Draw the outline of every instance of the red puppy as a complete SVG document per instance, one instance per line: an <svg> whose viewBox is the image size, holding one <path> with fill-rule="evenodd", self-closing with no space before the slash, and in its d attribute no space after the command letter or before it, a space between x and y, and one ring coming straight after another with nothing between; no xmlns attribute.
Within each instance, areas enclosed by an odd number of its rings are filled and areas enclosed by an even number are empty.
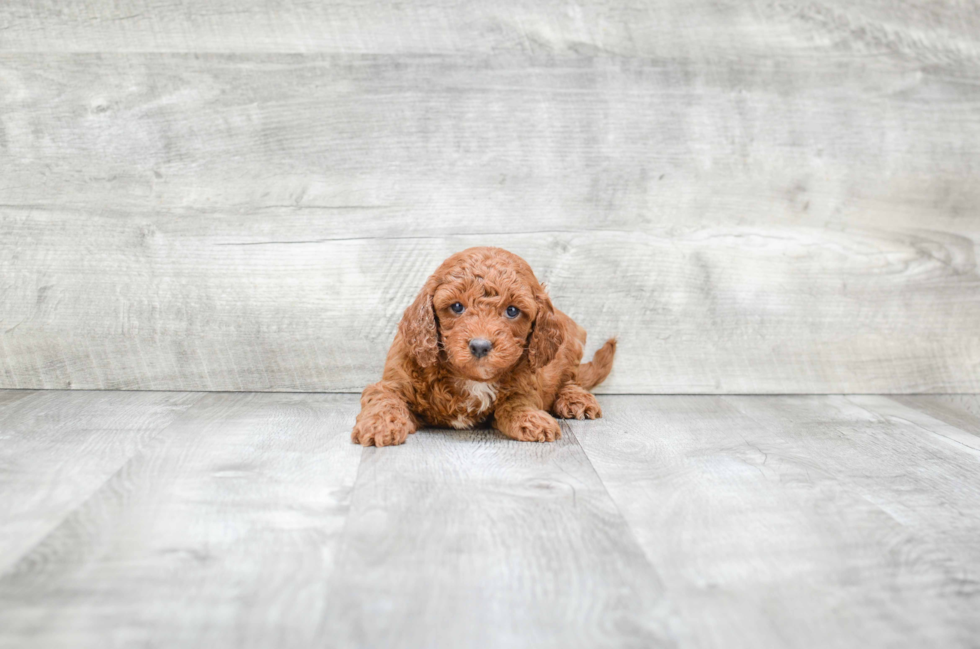
<svg viewBox="0 0 980 649"><path fill-rule="evenodd" d="M589 363L580 364L587 332L555 307L525 260L501 248L478 247L452 255L430 277L413 303L406 309L386 360L382 380L365 388L351 439L356 443L380 446L401 444L423 424L465 429L492 416L494 427L510 438L523 441L553 441L561 437L560 427L552 415L563 418L600 418L602 409L588 390L603 381L611 370L616 347L615 339L608 340Z"/></svg>

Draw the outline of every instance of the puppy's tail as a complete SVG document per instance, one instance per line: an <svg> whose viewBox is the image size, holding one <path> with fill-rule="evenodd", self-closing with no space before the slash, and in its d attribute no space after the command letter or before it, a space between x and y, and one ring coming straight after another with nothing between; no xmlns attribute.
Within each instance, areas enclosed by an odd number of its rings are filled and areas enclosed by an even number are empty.
<svg viewBox="0 0 980 649"><path fill-rule="evenodd" d="M575 383L586 389L591 389L606 379L612 369L617 343L616 338L611 338L595 353L591 362L580 364L577 369Z"/></svg>

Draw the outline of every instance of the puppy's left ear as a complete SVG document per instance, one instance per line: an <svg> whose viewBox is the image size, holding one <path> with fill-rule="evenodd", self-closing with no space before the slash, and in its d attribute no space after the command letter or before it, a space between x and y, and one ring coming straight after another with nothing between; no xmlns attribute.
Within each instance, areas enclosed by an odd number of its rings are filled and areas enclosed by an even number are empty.
<svg viewBox="0 0 980 649"><path fill-rule="evenodd" d="M550 298L542 289L535 297L537 305L537 313L533 326L528 345L529 360L532 370L537 370L549 364L553 359L563 341L563 333Z"/></svg>

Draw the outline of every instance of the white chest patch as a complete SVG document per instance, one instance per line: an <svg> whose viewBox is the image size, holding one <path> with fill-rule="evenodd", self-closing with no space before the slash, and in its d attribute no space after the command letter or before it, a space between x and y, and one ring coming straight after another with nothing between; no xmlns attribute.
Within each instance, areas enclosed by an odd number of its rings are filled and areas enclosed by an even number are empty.
<svg viewBox="0 0 980 649"><path fill-rule="evenodd" d="M494 404L497 392L497 385L494 383L490 383L475 381L466 381L463 388L470 394L470 402L473 408L477 410L479 414L489 411Z"/></svg>
<svg viewBox="0 0 980 649"><path fill-rule="evenodd" d="M468 380L459 382L459 389L469 397L465 405L467 409L466 413L459 414L450 424L457 429L467 428L488 415L494 404L497 394L497 384L489 383Z"/></svg>

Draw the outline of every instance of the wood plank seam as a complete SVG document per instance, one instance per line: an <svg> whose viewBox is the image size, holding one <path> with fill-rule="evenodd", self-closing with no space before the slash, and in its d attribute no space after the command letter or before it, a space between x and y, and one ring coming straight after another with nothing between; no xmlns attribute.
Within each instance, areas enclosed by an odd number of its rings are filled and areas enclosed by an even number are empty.
<svg viewBox="0 0 980 649"><path fill-rule="evenodd" d="M959 449L980 459L980 435L974 432L952 424L920 410L908 406L885 395L844 395L845 399L869 412L886 419L894 418L904 422L927 435ZM882 412L882 406L890 406Z"/></svg>
<svg viewBox="0 0 980 649"><path fill-rule="evenodd" d="M59 521L50 527L47 532L32 545L13 557L4 557L4 562L0 566L0 580L15 572L19 563L47 541L53 535L73 516L101 492L107 485L115 480L134 461L154 447L170 428L182 422L183 418L192 416L189 412L196 404L206 397L208 393L200 393L197 399L187 405L183 412L168 423L150 435L144 446L125 459L116 470L111 473L70 510L65 512ZM43 393L45 390L38 390L37 393Z"/></svg>

